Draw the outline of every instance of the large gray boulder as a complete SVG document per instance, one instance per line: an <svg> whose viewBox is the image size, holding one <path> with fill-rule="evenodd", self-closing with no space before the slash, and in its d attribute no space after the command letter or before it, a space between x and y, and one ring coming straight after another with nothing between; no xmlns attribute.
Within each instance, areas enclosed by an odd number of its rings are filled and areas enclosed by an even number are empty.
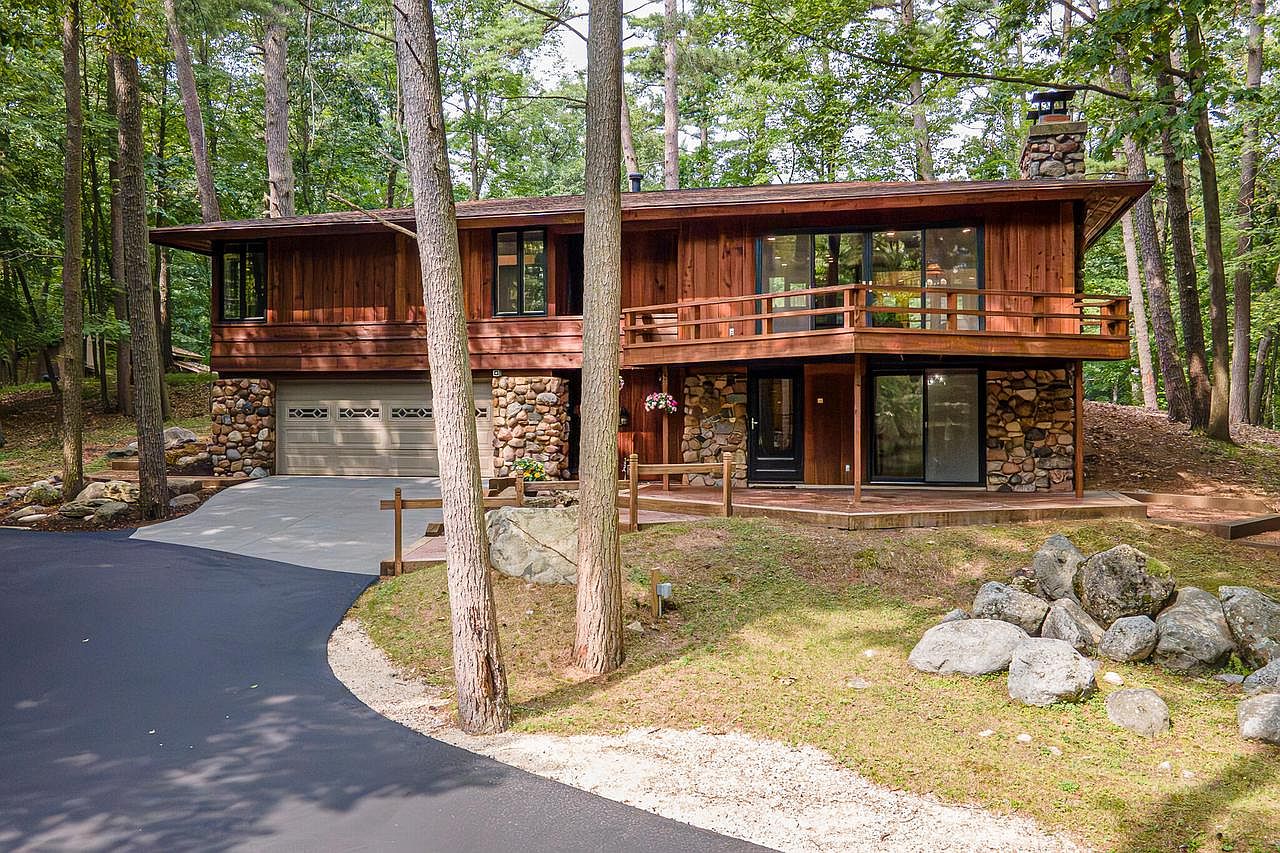
<svg viewBox="0 0 1280 853"><path fill-rule="evenodd" d="M538 583L557 584L576 584L578 556L578 514L576 508L544 508L502 507L487 513L487 528L490 545L490 558L494 568L505 574Z"/></svg>
<svg viewBox="0 0 1280 853"><path fill-rule="evenodd" d="M131 509L129 504L122 501L105 501L96 510L93 515L94 520L98 522L110 522L115 521L129 514Z"/></svg>
<svg viewBox="0 0 1280 853"><path fill-rule="evenodd" d="M1144 688L1116 690L1108 695L1105 703L1108 719L1114 724L1145 737L1154 737L1169 730L1170 726L1170 718L1168 706L1155 691Z"/></svg>
<svg viewBox="0 0 1280 853"><path fill-rule="evenodd" d="M1042 707L1061 702L1074 702L1084 700L1096 690L1094 671L1090 661L1078 652L1066 641L1048 638L1028 638L1015 648L1009 664L1008 689L1010 697L1025 704Z"/></svg>
<svg viewBox="0 0 1280 853"><path fill-rule="evenodd" d="M1004 621L1018 626L1030 635L1037 634L1048 612L1049 605L1037 596L1018 590L1000 582L988 582L980 588L974 600L970 615L975 619L990 619Z"/></svg>
<svg viewBox="0 0 1280 853"><path fill-rule="evenodd" d="M1035 554L1032 561L1032 568L1036 581L1038 594L1047 600L1054 601L1065 598L1078 601L1074 590L1074 577L1079 566L1085 560L1085 555L1066 537L1060 534L1055 534L1048 539Z"/></svg>
<svg viewBox="0 0 1280 853"><path fill-rule="evenodd" d="M1250 695L1262 693L1280 693L1280 660L1276 660L1252 673L1240 683L1245 693Z"/></svg>
<svg viewBox="0 0 1280 853"><path fill-rule="evenodd" d="M82 503L99 500L110 500L136 503L138 499L138 485L129 481L114 480L110 481L96 481L88 483L76 497L75 503Z"/></svg>
<svg viewBox="0 0 1280 853"><path fill-rule="evenodd" d="M1147 659L1155 649L1158 638L1158 630L1156 624L1150 617L1144 615L1118 618L1106 631L1099 646L1099 653L1112 660L1122 662L1133 662Z"/></svg>
<svg viewBox="0 0 1280 853"><path fill-rule="evenodd" d="M170 449L188 443L196 442L198 438L194 432L185 428L177 426L172 426L165 429L163 433L164 447Z"/></svg>
<svg viewBox="0 0 1280 853"><path fill-rule="evenodd" d="M909 655L908 663L916 669L925 672L944 674L984 675L1002 671L1008 667L1015 647L1028 638L1027 633L1020 628L1007 622L991 619L972 618L942 623L928 630Z"/></svg>
<svg viewBox="0 0 1280 853"><path fill-rule="evenodd" d="M1080 606L1073 598L1062 598L1053 602L1041 628L1040 635L1047 638L1062 640L1069 643L1078 651L1088 654L1096 652L1104 636L1104 631Z"/></svg>
<svg viewBox="0 0 1280 853"><path fill-rule="evenodd" d="M1179 591L1174 603L1160 613L1156 620L1159 637L1151 660L1174 672L1192 675L1206 674L1220 668L1227 663L1235 647L1220 601L1210 593L1194 587L1185 587Z"/></svg>
<svg viewBox="0 0 1280 853"><path fill-rule="evenodd" d="M1238 723L1241 736L1246 739L1263 741L1272 744L1280 745L1280 693L1269 693L1252 696L1242 701L1238 707Z"/></svg>
<svg viewBox="0 0 1280 853"><path fill-rule="evenodd" d="M1252 588L1236 586L1224 586L1219 588L1219 595L1228 625L1237 644L1240 657L1250 666L1259 667L1280 659L1280 602Z"/></svg>
<svg viewBox="0 0 1280 853"><path fill-rule="evenodd" d="M1081 563L1074 577L1074 591L1083 608L1102 625L1108 626L1118 619L1126 616L1145 615L1155 617L1173 595L1175 584L1166 566L1128 545L1120 545L1091 556Z"/></svg>

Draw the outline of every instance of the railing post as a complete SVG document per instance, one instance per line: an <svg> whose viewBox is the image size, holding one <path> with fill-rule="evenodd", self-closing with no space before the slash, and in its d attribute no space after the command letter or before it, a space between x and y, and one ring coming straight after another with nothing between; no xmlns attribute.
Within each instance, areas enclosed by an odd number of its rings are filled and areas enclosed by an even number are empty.
<svg viewBox="0 0 1280 853"><path fill-rule="evenodd" d="M628 456L628 494L629 531L634 532L638 531L638 496L639 474L639 454L633 453Z"/></svg>
<svg viewBox="0 0 1280 853"><path fill-rule="evenodd" d="M403 504L401 488L397 487L394 491L394 563L393 574L397 576L401 575L403 570L402 525L402 518Z"/></svg>
<svg viewBox="0 0 1280 853"><path fill-rule="evenodd" d="M727 518L732 516L732 482L734 466L732 453L725 451L722 455L722 515Z"/></svg>

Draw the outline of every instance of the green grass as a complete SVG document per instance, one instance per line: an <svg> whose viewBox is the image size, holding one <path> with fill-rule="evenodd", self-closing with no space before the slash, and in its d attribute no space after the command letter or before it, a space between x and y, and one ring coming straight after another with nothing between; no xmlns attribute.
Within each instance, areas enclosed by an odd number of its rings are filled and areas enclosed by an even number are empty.
<svg viewBox="0 0 1280 853"><path fill-rule="evenodd" d="M1089 522L853 533L738 519L664 527L623 537L628 580L624 620L644 619L644 581L652 567L674 582L676 609L661 629L628 636L628 659L622 669L608 677L583 681L567 667L574 609L573 589L537 587L500 577L495 586L517 730L557 733L616 732L638 727L737 729L790 743L818 745L844 764L881 783L1001 811L1017 811L1109 850L1169 850L1185 844L1203 849L1276 850L1280 839L1280 750L1240 740L1235 725L1236 693L1213 680L1175 677L1149 665L1113 665L1129 686L1151 686L1167 699L1175 724L1171 733L1152 742L1109 725L1103 705L1106 687L1086 703L1040 710L1009 701L1003 677L941 677L915 672L905 661L919 635L950 607L967 605L983 580L1007 578L1051 532L1064 532L1088 552L1126 541L1166 563L1180 583L1212 589L1234 582L1280 591L1280 558L1193 532L1131 522ZM353 609L390 657L448 691L451 682L448 608L442 566L376 584ZM861 691L847 686L855 676L872 684ZM1033 735L1030 745L1015 742L1021 731Z"/></svg>

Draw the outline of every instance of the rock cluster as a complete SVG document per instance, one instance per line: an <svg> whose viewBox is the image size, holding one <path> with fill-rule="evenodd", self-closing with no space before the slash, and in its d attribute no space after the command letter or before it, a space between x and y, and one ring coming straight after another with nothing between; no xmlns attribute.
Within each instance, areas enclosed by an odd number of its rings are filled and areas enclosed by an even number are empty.
<svg viewBox="0 0 1280 853"><path fill-rule="evenodd" d="M686 376L684 384L684 423L681 447L683 460L686 464L719 462L725 452L733 454L735 465L734 484L746 484L746 454L747 380L745 374L695 374ZM693 485L720 485L719 475L689 475L688 482Z"/></svg>
<svg viewBox="0 0 1280 853"><path fill-rule="evenodd" d="M1084 144L1085 122L1044 122L1033 126L1029 132L1029 138L1023 149L1020 160L1020 172L1023 179L1084 179L1086 169Z"/></svg>
<svg viewBox="0 0 1280 853"><path fill-rule="evenodd" d="M543 463L547 477L554 479L562 478L568 469L569 431L569 388L567 379L551 376L503 375L492 380L493 463L495 476L511 476L514 472L512 464L517 458L531 458Z"/></svg>
<svg viewBox="0 0 1280 853"><path fill-rule="evenodd" d="M1068 371L1064 368L1051 370L987 371L986 483L989 490L1014 492L1068 491L1074 488L1074 388Z"/></svg>
<svg viewBox="0 0 1280 853"><path fill-rule="evenodd" d="M214 475L235 478L258 478L268 476L275 468L275 435L274 388L269 380L230 379L217 381L212 387L210 440L207 448Z"/></svg>
<svg viewBox="0 0 1280 853"><path fill-rule="evenodd" d="M1042 706L1086 699L1095 689L1095 664L1085 655L1098 655L1121 662L1150 661L1172 672L1196 676L1216 673L1236 655L1257 670L1246 678L1215 674L1223 683L1239 684L1248 698L1240 705L1239 724L1242 736L1280 744L1280 603L1263 593L1246 587L1221 587L1219 596L1195 587L1177 588L1169 568L1125 544L1086 557L1063 536L1054 536L1036 553L1031 566L1015 572L1011 585L991 581L980 588L969 612L954 609L924 635L908 659L913 667L930 673L980 675L1009 670L1009 695L1025 704ZM1169 713L1164 701L1151 690L1131 689L1113 692L1107 699L1107 715L1114 724L1151 737L1169 729ZM1106 683L1118 686L1124 681L1115 673L1107 673Z"/></svg>

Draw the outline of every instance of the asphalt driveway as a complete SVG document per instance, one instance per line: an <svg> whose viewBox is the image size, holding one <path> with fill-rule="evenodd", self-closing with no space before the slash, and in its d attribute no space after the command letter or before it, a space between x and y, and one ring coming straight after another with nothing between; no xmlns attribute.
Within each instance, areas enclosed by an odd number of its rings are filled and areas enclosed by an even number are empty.
<svg viewBox="0 0 1280 853"><path fill-rule="evenodd" d="M378 510L379 500L390 500L399 486L405 498L429 498L441 496L437 478L379 477L274 476L239 484L219 492L192 513L170 522L142 528L133 534L133 539L199 547L313 568L378 575L380 561L390 557L393 551L393 512ZM418 510L405 513L404 532L406 545L421 535L428 521L441 519L440 510Z"/></svg>
<svg viewBox="0 0 1280 853"><path fill-rule="evenodd" d="M326 637L370 577L332 571L319 571L209 550L129 539L126 533L44 534L0 529L0 849L9 850L425 850L436 851L711 850L748 849L748 845L599 798L421 736L374 714L351 695L327 668Z"/></svg>

